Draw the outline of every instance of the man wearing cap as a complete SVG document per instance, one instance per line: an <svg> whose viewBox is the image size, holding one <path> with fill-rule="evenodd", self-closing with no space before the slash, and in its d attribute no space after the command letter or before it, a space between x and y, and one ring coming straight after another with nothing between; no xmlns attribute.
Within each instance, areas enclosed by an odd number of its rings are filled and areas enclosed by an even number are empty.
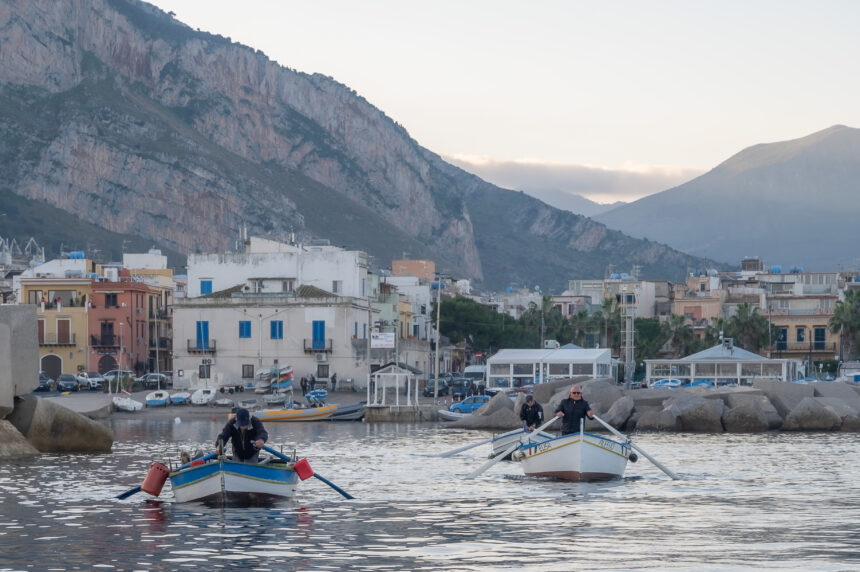
<svg viewBox="0 0 860 572"><path fill-rule="evenodd" d="M568 398L563 399L555 410L555 415L562 418L562 434L565 435L579 432L580 428L580 420L586 417L592 419L594 414L587 401L583 400L581 386L575 385L571 387Z"/></svg>
<svg viewBox="0 0 860 572"><path fill-rule="evenodd" d="M519 414L521 419L525 423L527 430L532 431L541 424L543 417L543 410L541 405L535 401L533 395L527 395L525 402L522 406Z"/></svg>
<svg viewBox="0 0 860 572"><path fill-rule="evenodd" d="M234 460L245 463L257 463L259 451L268 439L268 434L260 420L251 416L248 410L244 408L239 408L236 413L235 417L228 421L216 440L216 453L220 455L222 451L222 443L232 440Z"/></svg>

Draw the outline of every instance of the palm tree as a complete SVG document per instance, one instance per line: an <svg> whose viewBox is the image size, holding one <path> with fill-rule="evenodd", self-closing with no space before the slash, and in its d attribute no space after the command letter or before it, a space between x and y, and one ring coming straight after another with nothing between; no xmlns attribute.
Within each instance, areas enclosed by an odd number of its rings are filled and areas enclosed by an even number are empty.
<svg viewBox="0 0 860 572"><path fill-rule="evenodd" d="M844 292L844 300L837 301L834 307L834 314L830 319L828 324L831 333L835 333L840 332L843 344L848 344L844 354L840 356L843 360L855 358L855 342L858 331L860 331L860 291L851 289Z"/></svg>
<svg viewBox="0 0 860 572"><path fill-rule="evenodd" d="M725 336L734 338L737 345L754 352L760 352L762 348L767 347L770 340L776 339L775 331L767 319L759 313L759 308L749 303L742 303L737 306L735 314L728 321Z"/></svg>
<svg viewBox="0 0 860 572"><path fill-rule="evenodd" d="M692 327L686 323L686 316L672 314L667 322L665 322L669 344L675 357L679 357L690 354L696 345L697 341Z"/></svg>

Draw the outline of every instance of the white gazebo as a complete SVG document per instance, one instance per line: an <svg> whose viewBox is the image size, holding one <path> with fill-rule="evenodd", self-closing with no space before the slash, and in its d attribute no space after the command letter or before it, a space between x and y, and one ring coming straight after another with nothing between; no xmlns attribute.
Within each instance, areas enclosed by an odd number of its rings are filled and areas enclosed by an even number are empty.
<svg viewBox="0 0 860 572"><path fill-rule="evenodd" d="M558 349L503 349L488 359L488 388L514 388L580 375L587 375L593 377L615 377L616 373L610 350L606 348L588 349L563 347Z"/></svg>
<svg viewBox="0 0 860 572"><path fill-rule="evenodd" d="M402 405L418 405L418 381L417 374L421 374L421 371L402 363L397 364L393 362L385 365L371 374L371 383L367 388L367 404L372 405L393 405L388 401L393 401L394 406L401 406L401 387L406 389Z"/></svg>

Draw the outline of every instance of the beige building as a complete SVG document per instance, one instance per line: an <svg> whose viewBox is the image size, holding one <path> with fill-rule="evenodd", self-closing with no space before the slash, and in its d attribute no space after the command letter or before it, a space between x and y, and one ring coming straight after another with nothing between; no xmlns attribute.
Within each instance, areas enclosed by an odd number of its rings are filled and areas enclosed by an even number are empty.
<svg viewBox="0 0 860 572"><path fill-rule="evenodd" d="M392 260L392 270L391 274L395 276L414 276L431 282L435 280L435 262L431 260Z"/></svg>

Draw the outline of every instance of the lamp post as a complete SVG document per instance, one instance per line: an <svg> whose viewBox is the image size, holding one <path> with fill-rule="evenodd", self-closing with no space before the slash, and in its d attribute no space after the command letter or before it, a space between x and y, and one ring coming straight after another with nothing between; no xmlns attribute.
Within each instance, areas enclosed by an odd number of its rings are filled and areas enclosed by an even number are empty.
<svg viewBox="0 0 860 572"><path fill-rule="evenodd" d="M435 371L434 394L434 403L438 403L438 393L439 389L438 384L439 379L440 357L440 322L441 300L441 294L442 284L441 280L442 276L441 275L437 277L436 285L437 291L437 308L435 340L435 348L436 352L435 359Z"/></svg>
<svg viewBox="0 0 860 572"><path fill-rule="evenodd" d="M120 366L119 371L117 375L117 381L118 393L120 388L121 380L120 382L124 369L124 360L123 331L123 322L119 322L120 330Z"/></svg>

